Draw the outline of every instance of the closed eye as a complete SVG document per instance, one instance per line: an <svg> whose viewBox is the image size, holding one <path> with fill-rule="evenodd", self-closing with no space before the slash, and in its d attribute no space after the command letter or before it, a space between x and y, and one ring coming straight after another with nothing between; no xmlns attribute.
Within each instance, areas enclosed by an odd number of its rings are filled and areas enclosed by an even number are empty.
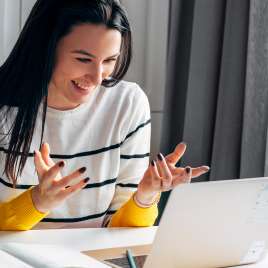
<svg viewBox="0 0 268 268"><path fill-rule="evenodd" d="M79 61L85 63L91 62L91 59L83 58L75 58Z"/></svg>
<svg viewBox="0 0 268 268"><path fill-rule="evenodd" d="M76 58L77 60L81 62L86 63L92 62L92 60L87 58ZM103 62L107 62L106 63L114 62L118 59L116 58L110 58L112 59L108 59Z"/></svg>
<svg viewBox="0 0 268 268"><path fill-rule="evenodd" d="M113 62L117 60L116 58L111 58L113 59L108 59L104 61L106 62Z"/></svg>

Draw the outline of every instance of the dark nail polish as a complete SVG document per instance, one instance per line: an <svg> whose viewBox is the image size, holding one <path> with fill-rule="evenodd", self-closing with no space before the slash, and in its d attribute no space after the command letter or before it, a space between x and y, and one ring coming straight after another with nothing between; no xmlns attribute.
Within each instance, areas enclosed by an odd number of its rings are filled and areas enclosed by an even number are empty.
<svg viewBox="0 0 268 268"><path fill-rule="evenodd" d="M189 167L185 167L187 168L185 169L187 174L189 174L191 169Z"/></svg>
<svg viewBox="0 0 268 268"><path fill-rule="evenodd" d="M155 166L155 161L153 159L151 162L152 167L153 166Z"/></svg>
<svg viewBox="0 0 268 268"><path fill-rule="evenodd" d="M162 161L164 158L162 154L160 152L157 156L160 161Z"/></svg>
<svg viewBox="0 0 268 268"><path fill-rule="evenodd" d="M79 169L80 174L81 173L84 173L86 171L86 167L83 167Z"/></svg>
<svg viewBox="0 0 268 268"><path fill-rule="evenodd" d="M59 164L59 167L62 167L60 168L64 167L65 164L64 161L60 161L62 162L59 162L58 166Z"/></svg>
<svg viewBox="0 0 268 268"><path fill-rule="evenodd" d="M84 183L87 183L88 182L90 178L88 176L85 180L84 178Z"/></svg>
<svg viewBox="0 0 268 268"><path fill-rule="evenodd" d="M71 188L70 187L70 186L66 186L65 189Z"/></svg>

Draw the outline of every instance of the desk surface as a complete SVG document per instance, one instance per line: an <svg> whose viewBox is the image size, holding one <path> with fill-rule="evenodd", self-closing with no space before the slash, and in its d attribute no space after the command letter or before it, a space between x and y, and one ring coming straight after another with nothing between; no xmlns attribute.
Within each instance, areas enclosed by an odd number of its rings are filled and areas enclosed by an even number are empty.
<svg viewBox="0 0 268 268"><path fill-rule="evenodd" d="M73 249L81 251L86 251L116 248L148 245L152 244L157 227L150 227L146 228L92 228L70 229L57 229L39 230L35 230L20 232L0 232L0 243L11 242L34 243L52 244L71 247Z"/></svg>
<svg viewBox="0 0 268 268"><path fill-rule="evenodd" d="M126 248L131 248L135 256L136 255L143 255L149 253L157 228L158 227L149 227L147 228L94 228L72 229L58 229L38 230L34 230L23 232L0 232L0 243L12 242L53 244L67 247L84 252L89 255L101 260L122 256L125 252ZM253 265L238 266L241 268L268 268L268 253L266 258L258 263Z"/></svg>

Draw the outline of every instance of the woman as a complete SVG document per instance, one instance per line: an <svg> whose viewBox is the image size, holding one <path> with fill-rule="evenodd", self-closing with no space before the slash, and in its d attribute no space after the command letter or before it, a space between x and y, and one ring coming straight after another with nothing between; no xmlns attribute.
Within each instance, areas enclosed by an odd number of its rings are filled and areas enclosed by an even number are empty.
<svg viewBox="0 0 268 268"><path fill-rule="evenodd" d="M28 230L34 228L99 227L101 226L151 226L157 217L157 201L162 191L167 191L208 171L208 167L204 166L197 168L176 168L175 164L183 154L186 148L184 143L179 144L173 152L165 158L159 153L157 161L152 161L148 168L150 136L150 111L147 98L137 84L121 81L129 66L131 58L131 32L125 11L116 0L37 0L14 48L0 70L1 157L0 210L0 230Z"/></svg>

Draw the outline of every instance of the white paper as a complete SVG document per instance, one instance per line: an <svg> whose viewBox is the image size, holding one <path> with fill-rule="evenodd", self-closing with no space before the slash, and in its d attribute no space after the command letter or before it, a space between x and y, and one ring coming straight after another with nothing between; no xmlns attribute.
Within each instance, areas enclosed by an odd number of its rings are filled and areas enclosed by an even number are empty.
<svg viewBox="0 0 268 268"><path fill-rule="evenodd" d="M49 268L78 267L82 267L86 268L88 267L101 268L105 268L110 267L96 260L77 251L72 250L68 248L61 247L52 245L36 244L12 243L8 243L1 246L2 249L23 261L35 267Z"/></svg>
<svg viewBox="0 0 268 268"><path fill-rule="evenodd" d="M1 267L16 268L34 268L16 258L4 251L0 250L0 259Z"/></svg>

